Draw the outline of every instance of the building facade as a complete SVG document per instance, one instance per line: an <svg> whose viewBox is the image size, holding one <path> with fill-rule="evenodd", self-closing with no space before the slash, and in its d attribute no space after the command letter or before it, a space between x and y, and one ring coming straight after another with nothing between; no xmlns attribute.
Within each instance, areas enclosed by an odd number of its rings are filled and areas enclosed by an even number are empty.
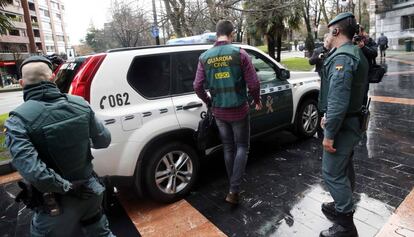
<svg viewBox="0 0 414 237"><path fill-rule="evenodd" d="M389 38L389 47L392 49L399 50L404 49L404 41L408 39L409 40L414 40L414 0L372 0L370 6L371 15L370 24L370 34L377 39L382 33Z"/></svg>
<svg viewBox="0 0 414 237"><path fill-rule="evenodd" d="M2 78L8 77L0 82L0 86L10 83L10 77L14 78L17 77L17 64L22 60L30 55L37 54L44 54L51 53L64 54L67 48L70 48L69 41L66 33L66 29L64 19L65 7L61 0L9 0L9 4L3 9L0 9L0 13L5 15L12 19L13 29L9 30L0 35L0 71Z"/></svg>

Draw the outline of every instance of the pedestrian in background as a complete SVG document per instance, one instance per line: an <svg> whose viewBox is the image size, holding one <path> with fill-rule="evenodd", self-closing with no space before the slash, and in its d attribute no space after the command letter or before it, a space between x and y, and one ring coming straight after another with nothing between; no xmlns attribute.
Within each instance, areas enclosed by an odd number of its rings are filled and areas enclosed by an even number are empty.
<svg viewBox="0 0 414 237"><path fill-rule="evenodd" d="M240 188L242 177L245 171L248 155L250 136L250 125L249 108L247 92L247 88L254 101L256 110L262 110L262 103L260 99L260 84L254 67L246 51L238 47L231 44L234 37L234 26L230 21L222 20L217 23L216 28L217 40L213 47L205 52L200 56L195 80L193 85L196 93L207 105L212 107L212 111L215 117L223 147L225 163L230 185L229 192L224 200L232 204L238 204ZM205 88L209 90L211 97L206 93Z"/></svg>
<svg viewBox="0 0 414 237"><path fill-rule="evenodd" d="M5 124L6 144L12 156L12 164L28 184L18 183L23 190L17 195L16 201L23 201L27 207L33 209L34 213L31 225L31 236L74 236L74 230L80 226L87 236L113 236L108 226L108 221L101 208L104 189L95 176L93 171L91 147L96 149L105 148L110 144L111 138L109 131L95 117L89 105L83 98L60 93L55 84L50 81L52 77L52 63L43 56L33 56L23 61L20 67L22 78L19 82L23 89L24 103L10 113L10 117Z"/></svg>
<svg viewBox="0 0 414 237"><path fill-rule="evenodd" d="M366 92L365 87L367 83L368 63L360 48L352 45L352 39L358 28L354 15L350 13L341 13L328 23L329 35L326 47L333 49L325 60L322 75L323 82L321 87L319 103L325 115L320 125L324 128L322 171L324 181L334 201L322 204L322 212L335 223L332 227L319 233L323 237L335 237L339 236L348 237L359 236L353 221L354 210L353 193L355 181L355 175L352 160L353 150L362 137L364 132L361 127L360 116L364 98Z"/></svg>
<svg viewBox="0 0 414 237"><path fill-rule="evenodd" d="M325 58L327 53L328 53L328 49L324 46L328 36L328 34L325 34L324 37L324 45L315 49L313 52L312 56L309 59L309 64L311 65L315 65L315 71L318 72L318 73L321 78L321 71L323 66L323 62Z"/></svg>
<svg viewBox="0 0 414 237"><path fill-rule="evenodd" d="M380 49L380 56L381 62L384 57L384 60L386 56L386 52L385 52L388 47L388 38L383 34L385 33L381 33L381 35L378 39L377 44L379 45Z"/></svg>

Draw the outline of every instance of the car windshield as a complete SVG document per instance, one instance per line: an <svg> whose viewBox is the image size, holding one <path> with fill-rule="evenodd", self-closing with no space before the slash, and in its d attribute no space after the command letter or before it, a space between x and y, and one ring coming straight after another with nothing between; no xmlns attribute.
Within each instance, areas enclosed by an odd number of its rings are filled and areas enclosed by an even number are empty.
<svg viewBox="0 0 414 237"><path fill-rule="evenodd" d="M55 79L54 79L57 86L62 93L68 93L71 84L76 74L85 60L86 60L86 57L82 57L74 60L75 61L70 61L63 64L61 66L56 74Z"/></svg>

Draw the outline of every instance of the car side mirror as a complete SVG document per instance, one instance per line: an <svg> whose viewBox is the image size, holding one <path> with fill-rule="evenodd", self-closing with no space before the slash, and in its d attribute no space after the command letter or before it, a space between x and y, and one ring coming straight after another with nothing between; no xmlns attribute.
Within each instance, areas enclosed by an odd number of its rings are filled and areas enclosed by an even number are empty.
<svg viewBox="0 0 414 237"><path fill-rule="evenodd" d="M290 71L285 69L281 69L280 72L280 77L282 80L286 80L290 78Z"/></svg>

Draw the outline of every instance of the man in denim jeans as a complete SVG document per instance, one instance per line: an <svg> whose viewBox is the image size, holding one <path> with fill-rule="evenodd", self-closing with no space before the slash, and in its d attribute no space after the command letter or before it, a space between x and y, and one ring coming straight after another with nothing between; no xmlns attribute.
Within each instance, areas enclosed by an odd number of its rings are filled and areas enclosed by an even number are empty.
<svg viewBox="0 0 414 237"><path fill-rule="evenodd" d="M213 47L201 55L199 61L195 80L193 85L196 93L207 105L212 107L212 111L215 116L223 146L225 163L230 183L230 188L225 200L232 204L238 204L239 200L240 185L247 161L247 157L249 148L250 130L249 107L247 93L247 87L251 96L254 100L256 110L262 109L262 104L260 98L260 84L257 78L256 72L246 51L238 47L231 44L235 33L233 24L230 21L222 20L217 23L216 28L217 40ZM211 96L210 98L204 88L204 83L210 92Z"/></svg>

